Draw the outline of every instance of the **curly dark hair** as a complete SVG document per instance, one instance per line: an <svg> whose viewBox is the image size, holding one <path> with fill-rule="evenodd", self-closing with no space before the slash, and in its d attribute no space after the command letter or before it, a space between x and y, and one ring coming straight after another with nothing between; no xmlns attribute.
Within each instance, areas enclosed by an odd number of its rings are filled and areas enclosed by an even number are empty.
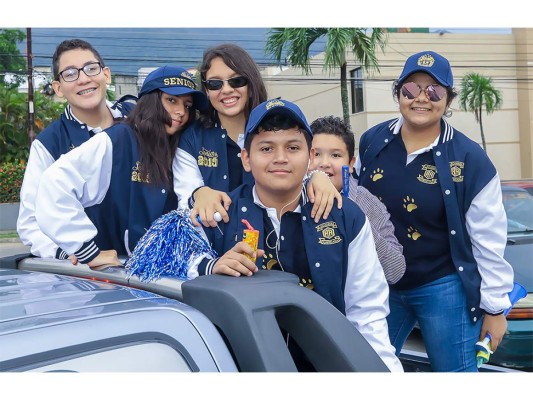
<svg viewBox="0 0 533 400"><path fill-rule="evenodd" d="M313 135L318 134L329 134L337 136L341 138L347 147L349 158L350 161L354 156L355 150L355 143L354 134L349 124L348 124L341 118L330 115L330 116L321 117L312 122L310 126L313 133Z"/></svg>

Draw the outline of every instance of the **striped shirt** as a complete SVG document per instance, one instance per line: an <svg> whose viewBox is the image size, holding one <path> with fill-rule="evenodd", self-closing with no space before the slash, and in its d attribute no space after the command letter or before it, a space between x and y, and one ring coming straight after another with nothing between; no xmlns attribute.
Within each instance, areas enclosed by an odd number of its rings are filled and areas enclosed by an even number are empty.
<svg viewBox="0 0 533 400"><path fill-rule="evenodd" d="M379 260L382 266L386 279L389 284L395 284L401 279L405 272L406 268L406 263L403 254L403 247L398 241L394 233L394 227L390 219L390 215L382 202L365 188L357 184L357 180L350 176L350 181L349 198L357 204L368 218L371 228Z"/></svg>

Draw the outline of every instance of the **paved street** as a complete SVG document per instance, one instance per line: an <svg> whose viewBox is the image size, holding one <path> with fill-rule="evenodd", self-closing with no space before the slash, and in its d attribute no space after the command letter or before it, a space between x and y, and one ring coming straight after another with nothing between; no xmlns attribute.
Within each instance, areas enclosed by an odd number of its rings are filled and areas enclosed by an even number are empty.
<svg viewBox="0 0 533 400"><path fill-rule="evenodd" d="M0 242L0 257L2 257L17 254L25 253L29 253L29 246L25 246L19 241L15 241L11 242Z"/></svg>

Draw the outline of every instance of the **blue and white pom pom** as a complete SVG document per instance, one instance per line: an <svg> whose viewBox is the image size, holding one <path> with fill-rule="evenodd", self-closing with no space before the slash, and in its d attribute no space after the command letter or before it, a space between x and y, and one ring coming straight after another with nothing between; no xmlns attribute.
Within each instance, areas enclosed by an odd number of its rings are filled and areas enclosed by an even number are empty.
<svg viewBox="0 0 533 400"><path fill-rule="evenodd" d="M199 256L206 253L215 258L216 253L205 239L191 223L189 210L174 210L156 219L147 232L141 237L134 250L132 255L125 264L128 278L135 275L142 281L152 281L164 277L176 277L187 280L187 273L190 263Z"/></svg>

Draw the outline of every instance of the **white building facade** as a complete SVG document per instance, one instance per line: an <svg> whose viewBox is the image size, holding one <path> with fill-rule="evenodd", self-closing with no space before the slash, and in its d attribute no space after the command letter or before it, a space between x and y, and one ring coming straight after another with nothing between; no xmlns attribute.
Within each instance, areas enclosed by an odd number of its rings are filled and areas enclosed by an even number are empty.
<svg viewBox="0 0 533 400"><path fill-rule="evenodd" d="M431 50L440 53L449 59L453 70L455 89L459 92L462 77L467 73L474 72L492 78L494 87L502 91L503 107L488 116L484 111L482 117L488 155L496 166L502 179L533 178L532 144L533 118L533 29L512 29L512 34L389 33L388 43L383 53L377 50L380 72L369 73L363 70L351 53L347 52L348 78L353 78L347 86L350 106L350 122L356 136L356 146L362 133L372 125L399 116L398 105L392 95L392 83L399 75L408 56L420 51ZM329 73L323 69L323 53L311 59L312 74L305 76L301 69L268 67L263 73L270 99L280 96L298 104L306 114L310 123L317 117L328 115L342 116L340 88L340 70ZM452 125L475 141L481 143L480 128L472 112L461 111L457 97L451 105L453 115L448 120Z"/></svg>

